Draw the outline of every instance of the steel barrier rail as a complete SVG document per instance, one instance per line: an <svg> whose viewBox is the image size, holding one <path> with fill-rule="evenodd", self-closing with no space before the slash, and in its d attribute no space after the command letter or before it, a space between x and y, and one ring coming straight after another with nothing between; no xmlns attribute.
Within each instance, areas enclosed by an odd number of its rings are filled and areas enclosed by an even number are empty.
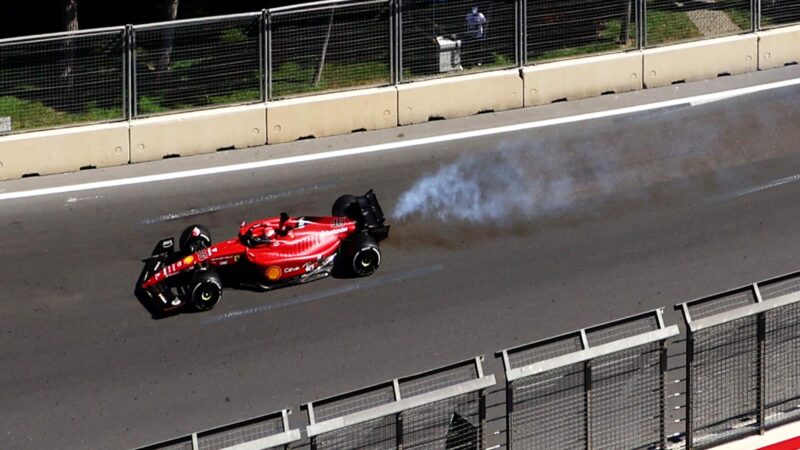
<svg viewBox="0 0 800 450"><path fill-rule="evenodd" d="M291 409L284 410L200 432L140 448L137 450L203 450L207 449L224 450L245 450L286 449L288 445L301 439L300 429L291 429L288 420Z"/></svg>
<svg viewBox="0 0 800 450"><path fill-rule="evenodd" d="M506 446L513 449L542 448L666 448L664 392L664 373L666 369L666 340L680 334L676 325L664 326L662 309L653 311L506 350L497 354L502 358L506 374Z"/></svg>
<svg viewBox="0 0 800 450"><path fill-rule="evenodd" d="M364 447L410 449L439 444L448 448L478 449L481 445L483 425L485 418L485 403L484 390L496 384L494 375L484 376L482 366L482 356L477 358L413 376L393 380L365 389L310 403L304 406L307 411L310 424L307 428L312 450L323 448L338 449L360 448Z"/></svg>
<svg viewBox="0 0 800 450"><path fill-rule="evenodd" d="M687 382L686 449L704 448L736 439L749 434L763 434L766 429L800 418L800 355L797 350L800 346L800 271L733 290L676 305L675 309L681 311L687 330L687 353L686 376Z"/></svg>

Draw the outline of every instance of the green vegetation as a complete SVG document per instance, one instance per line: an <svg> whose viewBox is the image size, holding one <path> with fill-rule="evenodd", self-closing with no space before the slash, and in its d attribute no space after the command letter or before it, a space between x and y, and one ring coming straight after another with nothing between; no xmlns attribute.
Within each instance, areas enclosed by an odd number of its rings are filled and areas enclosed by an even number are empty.
<svg viewBox="0 0 800 450"><path fill-rule="evenodd" d="M564 59L579 56L604 53L615 51L623 50L631 44L627 43L623 44L618 41L621 28L621 20L608 20L599 34L598 39L592 43L575 47L570 47L548 51L533 55L529 55L530 61L542 61ZM635 34L635 25L631 23L630 33Z"/></svg>
<svg viewBox="0 0 800 450"><path fill-rule="evenodd" d="M14 131L48 128L85 123L98 122L123 119L122 108L101 108L92 103L87 104L84 111L80 113L69 113L58 111L39 102L26 100L4 95L0 100L0 117L11 116Z"/></svg>
<svg viewBox="0 0 800 450"><path fill-rule="evenodd" d="M236 104L241 103L256 102L261 100L261 92L257 89L250 89L248 90L243 90L220 96L213 96L209 98L209 103L213 105Z"/></svg>
<svg viewBox="0 0 800 450"><path fill-rule="evenodd" d="M743 9L732 8L724 10L724 11L731 19L742 31L746 32L751 31L751 13L749 9Z"/></svg>
<svg viewBox="0 0 800 450"><path fill-rule="evenodd" d="M169 111L170 109L163 106L162 105L163 100L159 97L139 96L137 104L137 113L142 115L162 113Z"/></svg>
<svg viewBox="0 0 800 450"><path fill-rule="evenodd" d="M236 28L228 29L223 31L221 37L221 41L226 44L230 44L242 42L248 39L247 35L240 29Z"/></svg>
<svg viewBox="0 0 800 450"><path fill-rule="evenodd" d="M315 86L314 82L318 67L304 67L293 61L282 64L273 71L272 78L272 91L273 97L283 97L291 95L343 89L351 87L377 85L388 83L390 79L390 72L388 64L376 62L367 62L347 64L337 63L328 63L324 65L319 84Z"/></svg>
<svg viewBox="0 0 800 450"><path fill-rule="evenodd" d="M656 45L689 40L703 36L685 12L681 12L654 10L647 10L647 45Z"/></svg>

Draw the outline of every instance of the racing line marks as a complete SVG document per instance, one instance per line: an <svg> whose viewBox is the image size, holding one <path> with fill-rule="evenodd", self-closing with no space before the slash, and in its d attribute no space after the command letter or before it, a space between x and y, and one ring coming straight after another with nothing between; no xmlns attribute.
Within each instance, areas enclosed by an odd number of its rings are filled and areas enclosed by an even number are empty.
<svg viewBox="0 0 800 450"><path fill-rule="evenodd" d="M478 130L473 130L423 138L338 150L207 168L103 181L14 192L0 193L0 200L8 200L132 185L243 171L310 162L441 143L534 129L631 114L683 105L697 106L713 102L770 90L800 85L800 77L782 81L677 99L615 109L522 123Z"/></svg>
<svg viewBox="0 0 800 450"><path fill-rule="evenodd" d="M776 187L793 182L800 181L800 174L796 174L791 176L771 181L767 183L757 186L728 193L723 194L708 198L707 201L712 203L717 202L724 201Z"/></svg>
<svg viewBox="0 0 800 450"><path fill-rule="evenodd" d="M293 195L318 190L330 188L336 185L334 182L325 182L274 193L265 194L255 197L228 202L222 204L209 206L200 208L194 208L184 211L166 214L153 218L144 219L140 223L148 225L209 213L221 210L251 205L258 203L289 197Z"/></svg>
<svg viewBox="0 0 800 450"><path fill-rule="evenodd" d="M361 289L369 289L384 284L389 284L410 279L424 276L444 269L443 264L437 264L396 273L384 275L374 275L370 278L354 283L349 283L340 287L325 291L312 293L281 302L264 305L241 310L232 311L207 319L202 322L203 326L244 316L296 305L308 302L351 292Z"/></svg>

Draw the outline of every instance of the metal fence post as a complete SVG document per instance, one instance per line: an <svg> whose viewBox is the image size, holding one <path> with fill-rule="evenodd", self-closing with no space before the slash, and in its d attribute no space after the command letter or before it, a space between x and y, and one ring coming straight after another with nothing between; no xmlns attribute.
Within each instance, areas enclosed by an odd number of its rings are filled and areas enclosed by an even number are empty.
<svg viewBox="0 0 800 450"><path fill-rule="evenodd" d="M133 48L132 41L133 27L130 24L125 27L124 35L123 56L123 115L125 120L131 120L133 115L132 108L132 75L133 70L132 57Z"/></svg>
<svg viewBox="0 0 800 450"><path fill-rule="evenodd" d="M516 3L515 13L517 17L515 22L516 30L516 40L515 44L516 56L516 62L518 67L521 68L526 64L526 53L527 55L526 46L527 46L526 23L527 0L517 0Z"/></svg>
<svg viewBox="0 0 800 450"><path fill-rule="evenodd" d="M505 419L506 427L506 448L512 448L512 417L514 409L513 390L512 382L506 381L506 390L505 394L506 410L506 415Z"/></svg>
<svg viewBox="0 0 800 450"><path fill-rule="evenodd" d="M273 100L272 83L273 70L272 59L272 18L270 10L265 10L265 32L266 30L265 38L266 56L265 54L266 62L266 78L267 82L265 95L267 101Z"/></svg>
<svg viewBox="0 0 800 450"><path fill-rule="evenodd" d="M637 38L637 48L641 50L647 47L647 20L646 16L647 4L646 6L647 0L638 0L636 4Z"/></svg>
<svg viewBox="0 0 800 450"><path fill-rule="evenodd" d="M130 77L130 86L129 93L131 105L131 119L132 119L138 116L137 70L136 45L136 28L131 25L130 28L130 39L129 37L130 45L130 69L131 73Z"/></svg>
<svg viewBox="0 0 800 450"><path fill-rule="evenodd" d="M758 418L759 434L763 435L766 431L765 416L765 399L766 395L765 388L766 388L765 381L766 377L765 375L766 367L765 348L766 344L765 340L766 336L766 313L760 313L757 317L757 338L758 342L757 346L758 374L757 378L758 386L757 394L758 408Z"/></svg>
<svg viewBox="0 0 800 450"><path fill-rule="evenodd" d="M585 424L586 450L592 450L591 427L591 394L592 386L591 363L592 362L588 361L584 363L584 386L585 394L584 398L585 408Z"/></svg>
<svg viewBox="0 0 800 450"><path fill-rule="evenodd" d="M685 422L686 430L686 450L693 450L693 436L692 403L693 399L692 390L692 380L691 369L694 358L694 339L693 334L687 325L686 352L686 418Z"/></svg>
<svg viewBox="0 0 800 450"><path fill-rule="evenodd" d="M666 345L666 341L663 341L659 344L661 345L660 354L660 379L659 383L660 399L660 414L662 419L666 419L666 404L665 381L665 376L667 369L668 361L668 357ZM660 440L662 449L667 449L666 425L665 420L661 420L660 423Z"/></svg>
<svg viewBox="0 0 800 450"><path fill-rule="evenodd" d="M403 5L403 0L395 0L396 10L395 14L396 16L396 39L395 44L396 59L397 81L398 84L403 81L403 21L402 17Z"/></svg>
<svg viewBox="0 0 800 450"><path fill-rule="evenodd" d="M267 47L266 43L267 41L266 30L267 26L266 24L267 10L262 8L261 15L261 19L259 25L259 61L260 81L261 101L266 103L267 97L267 92L268 88L267 83Z"/></svg>

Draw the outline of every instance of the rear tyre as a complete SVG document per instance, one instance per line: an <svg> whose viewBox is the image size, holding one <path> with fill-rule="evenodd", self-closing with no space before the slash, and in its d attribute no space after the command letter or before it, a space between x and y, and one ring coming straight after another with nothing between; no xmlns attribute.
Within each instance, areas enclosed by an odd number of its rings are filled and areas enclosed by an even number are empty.
<svg viewBox="0 0 800 450"><path fill-rule="evenodd" d="M340 217L350 217L350 212L352 211L352 207L356 202L356 197L352 195L342 195L333 203L332 210L332 215Z"/></svg>
<svg viewBox="0 0 800 450"><path fill-rule="evenodd" d="M221 280L217 274L211 270L206 270L195 273L189 286L189 300L196 311L207 311L213 309L215 305L219 302L222 296L222 285Z"/></svg>
<svg viewBox="0 0 800 450"><path fill-rule="evenodd" d="M209 230L204 226L195 224L188 227L181 233L179 241L180 251L184 254L192 254L202 249L210 247L212 242Z"/></svg>
<svg viewBox="0 0 800 450"><path fill-rule="evenodd" d="M381 252L375 239L368 235L362 234L355 238L349 245L348 258L349 268L354 276L363 277L372 275L378 268L381 262Z"/></svg>

